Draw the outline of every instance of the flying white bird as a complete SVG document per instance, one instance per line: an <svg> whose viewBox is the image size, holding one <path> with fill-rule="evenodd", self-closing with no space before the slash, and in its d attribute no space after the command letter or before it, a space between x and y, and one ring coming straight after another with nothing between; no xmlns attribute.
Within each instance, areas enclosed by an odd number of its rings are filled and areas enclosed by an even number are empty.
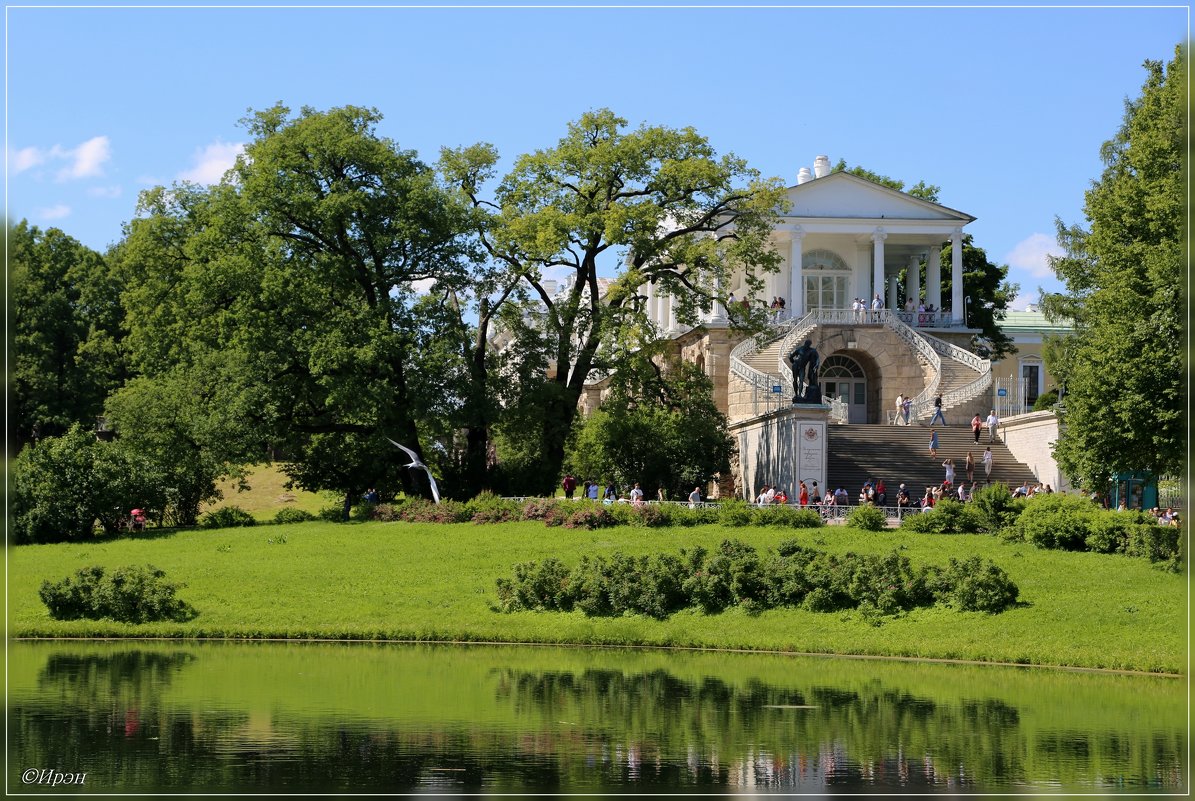
<svg viewBox="0 0 1195 801"><path fill-rule="evenodd" d="M387 437L388 441L408 454L412 460L406 467L416 469L422 469L427 473L434 499L437 504L440 502L440 496L436 482L429 468L420 459L414 451Z"/></svg>

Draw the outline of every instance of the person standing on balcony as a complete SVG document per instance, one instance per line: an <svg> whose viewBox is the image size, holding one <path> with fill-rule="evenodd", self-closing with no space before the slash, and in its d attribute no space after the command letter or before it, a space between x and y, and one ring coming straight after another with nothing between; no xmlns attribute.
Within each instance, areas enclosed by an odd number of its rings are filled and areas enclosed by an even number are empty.
<svg viewBox="0 0 1195 801"><path fill-rule="evenodd" d="M935 424L935 421L940 419L943 426L947 426L942 409L942 397L939 391L934 400L935 411L930 423L931 426Z"/></svg>
<svg viewBox="0 0 1195 801"><path fill-rule="evenodd" d="M883 300L877 291L874 296L871 306L872 310L872 321L878 323L881 317L880 313L884 306Z"/></svg>

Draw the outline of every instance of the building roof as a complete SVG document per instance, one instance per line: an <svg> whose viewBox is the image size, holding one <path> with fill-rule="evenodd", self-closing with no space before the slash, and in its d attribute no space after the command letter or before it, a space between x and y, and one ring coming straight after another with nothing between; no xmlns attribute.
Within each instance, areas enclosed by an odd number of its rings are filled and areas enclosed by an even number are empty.
<svg viewBox="0 0 1195 801"><path fill-rule="evenodd" d="M1007 311L1004 320L999 323L1000 327L1006 334L1025 333L1067 333L1073 331L1073 325L1068 322L1049 322L1041 311Z"/></svg>

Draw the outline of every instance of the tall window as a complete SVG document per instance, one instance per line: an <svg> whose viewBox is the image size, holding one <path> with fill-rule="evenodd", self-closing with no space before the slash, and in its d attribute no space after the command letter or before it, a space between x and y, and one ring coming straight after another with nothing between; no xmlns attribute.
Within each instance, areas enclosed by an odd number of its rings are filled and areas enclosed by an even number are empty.
<svg viewBox="0 0 1195 801"><path fill-rule="evenodd" d="M840 309L849 308L850 300L848 293L851 276L851 272L845 261L834 252L823 249L814 249L803 254L802 263L802 273L804 284L806 309Z"/></svg>

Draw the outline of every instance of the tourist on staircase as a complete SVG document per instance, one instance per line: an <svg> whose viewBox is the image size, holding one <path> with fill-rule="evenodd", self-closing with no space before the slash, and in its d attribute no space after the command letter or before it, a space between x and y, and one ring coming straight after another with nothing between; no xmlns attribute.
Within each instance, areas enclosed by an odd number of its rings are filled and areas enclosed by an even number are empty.
<svg viewBox="0 0 1195 801"><path fill-rule="evenodd" d="M935 421L940 420L943 426L947 426L942 409L942 396L939 391L934 400L935 411L930 423L931 426L935 424Z"/></svg>

